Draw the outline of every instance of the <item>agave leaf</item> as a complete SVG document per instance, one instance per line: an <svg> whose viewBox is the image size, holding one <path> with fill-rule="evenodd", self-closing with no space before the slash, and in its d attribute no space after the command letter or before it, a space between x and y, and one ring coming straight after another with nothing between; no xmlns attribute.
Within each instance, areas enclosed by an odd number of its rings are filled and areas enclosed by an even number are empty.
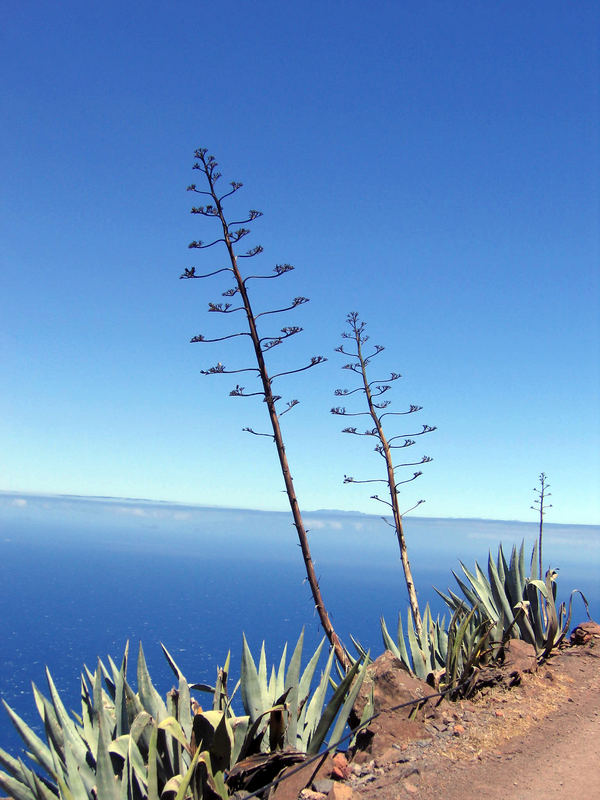
<svg viewBox="0 0 600 800"><path fill-rule="evenodd" d="M477 562L475 564L476 576L471 574L461 563L461 565L467 576L472 583L475 591L476 599L472 605L480 605L491 619L496 620L500 619L502 610L498 609L494 601L493 595L489 581L483 573Z"/></svg>
<svg viewBox="0 0 600 800"><path fill-rule="evenodd" d="M506 585L506 562L503 551L502 544L500 543L498 551L497 562L497 571L502 585Z"/></svg>
<svg viewBox="0 0 600 800"><path fill-rule="evenodd" d="M51 755L47 746L10 706L3 700L1 700L14 726L26 745L28 750L36 762L46 770L52 776L54 772L54 767Z"/></svg>
<svg viewBox="0 0 600 800"><path fill-rule="evenodd" d="M97 748L98 729L94 725L94 720L93 703L86 683L83 675L81 675L81 701L82 705L81 722L83 730L83 736L89 747L94 753Z"/></svg>
<svg viewBox="0 0 600 800"><path fill-rule="evenodd" d="M147 711L159 722L168 716L165 704L153 685L147 667L141 642L140 641L137 666L137 678L138 692L143 708Z"/></svg>
<svg viewBox="0 0 600 800"><path fill-rule="evenodd" d="M147 769L148 783L147 787L148 795L147 800L159 800L158 775L157 767L158 759L157 746L158 730L155 724L153 724L150 739L148 751L148 771Z"/></svg>
<svg viewBox="0 0 600 800"><path fill-rule="evenodd" d="M18 780L4 773L0 772L0 786L9 796L15 800L38 800L29 787Z"/></svg>
<svg viewBox="0 0 600 800"><path fill-rule="evenodd" d="M542 576L539 575L539 566L538 543L537 537L534 542L530 564L530 577L533 579L538 579Z"/></svg>
<svg viewBox="0 0 600 800"><path fill-rule="evenodd" d="M237 691L241 685L241 679L238 679L230 696L227 701L223 710L230 716L233 716L233 712L231 710L231 705Z"/></svg>
<svg viewBox="0 0 600 800"><path fill-rule="evenodd" d="M514 616L507 596L496 567L490 553L488 561L488 569L492 594L496 608L503 614L504 618L508 623L512 623Z"/></svg>
<svg viewBox="0 0 600 800"><path fill-rule="evenodd" d="M283 689L287 692L287 705L289 710L288 715L287 725L284 736L284 744L292 747L296 747L297 733L298 729L300 669L304 638L304 627L300 634L296 645L292 654L286 675Z"/></svg>
<svg viewBox="0 0 600 800"><path fill-rule="evenodd" d="M269 680L267 686L267 695L269 703L274 704L276 696L276 685L277 677L274 665L272 665Z"/></svg>
<svg viewBox="0 0 600 800"><path fill-rule="evenodd" d="M461 590L471 605L476 605L480 600L480 599L473 589L468 587L459 577L456 572L452 571L452 573ZM450 592L451 597L456 598L457 596ZM462 599L457 601L462 605ZM461 565L465 571L466 571L464 565Z"/></svg>
<svg viewBox="0 0 600 800"><path fill-rule="evenodd" d="M223 712L206 712L205 716L212 726L214 731L210 745L207 749L210 753L211 757L211 764L214 772L217 773L230 769L232 765L232 753L234 746L234 733L230 722ZM211 721L211 715L216 715L214 716Z"/></svg>
<svg viewBox="0 0 600 800"><path fill-rule="evenodd" d="M53 743L57 751L61 752L64 745L64 734L55 712L54 708L49 700L39 691L33 682L32 687L37 708L45 728L48 744Z"/></svg>
<svg viewBox="0 0 600 800"><path fill-rule="evenodd" d="M328 743L328 749L338 744L341 739L351 711L353 707L363 682L370 659L370 653L367 653L367 657L362 664L343 704L338 716L332 733Z"/></svg>
<svg viewBox="0 0 600 800"><path fill-rule="evenodd" d="M538 588L547 601L546 606L547 622L546 639L541 657L546 658L554 646L559 629L559 625L553 593L553 583L556 577L556 571L548 570L545 577L545 582L537 581L530 581L531 584Z"/></svg>
<svg viewBox="0 0 600 800"><path fill-rule="evenodd" d="M268 705L266 694L266 684L262 682L258 672L244 634L243 639L243 645L241 669L241 686L242 700L245 711L249 715L252 722L259 718Z"/></svg>
<svg viewBox="0 0 600 800"><path fill-rule="evenodd" d="M229 719L233 732L234 738L234 742L231 755L231 764L235 764L240 760L239 756L250 726L250 720L249 716L244 716L240 717L233 717Z"/></svg>
<svg viewBox="0 0 600 800"><path fill-rule="evenodd" d="M125 734L110 741L108 748L109 752L118 756L125 760L126 760L128 751L130 734Z"/></svg>
<svg viewBox="0 0 600 800"><path fill-rule="evenodd" d="M281 712L285 711L285 705L277 705L269 708L262 712L252 723L248 730L239 754L238 759L243 760L248 754L256 749L257 737L262 739L263 731L259 734L259 729L266 725L263 719L275 712Z"/></svg>
<svg viewBox="0 0 600 800"><path fill-rule="evenodd" d="M401 660L409 671L412 672L411 660L407 649L402 624L401 612L398 613L397 634L397 646L400 653ZM408 615L411 612L407 612Z"/></svg>
<svg viewBox="0 0 600 800"><path fill-rule="evenodd" d="M57 781L59 791L59 795L61 800L74 800L72 794L69 789L62 776L58 776Z"/></svg>
<svg viewBox="0 0 600 800"><path fill-rule="evenodd" d="M503 576L502 580L512 608L518 602L522 599L522 594L519 596L519 586L514 564L514 560L511 556L510 564L507 562L501 543L499 549L499 562L502 566L502 570Z"/></svg>
<svg viewBox="0 0 600 800"><path fill-rule="evenodd" d="M108 736L102 715L98 719L99 732L98 747L96 758L97 795L104 800L119 800L118 788L116 783L108 748Z"/></svg>
<svg viewBox="0 0 600 800"><path fill-rule="evenodd" d="M347 691L361 666L360 662L357 660L340 683L326 707L318 723L307 749L307 754L314 754L319 751L323 741L337 714L343 701Z"/></svg>
<svg viewBox="0 0 600 800"><path fill-rule="evenodd" d="M380 624L384 648L392 653L397 658L409 669L411 668L407 655L405 660L400 650L390 635L386 625L385 620L382 616L380 619Z"/></svg>
<svg viewBox="0 0 600 800"><path fill-rule="evenodd" d="M23 773L22 762L0 748L0 765L6 769L10 775L20 780L23 778Z"/></svg>
<svg viewBox="0 0 600 800"><path fill-rule="evenodd" d="M184 779L184 776L180 774L171 777L165 784L160 797L167 796L172 793L176 794ZM198 754L201 752L197 750ZM190 767L191 770L191 764Z"/></svg>
<svg viewBox="0 0 600 800"><path fill-rule="evenodd" d="M451 686L455 686L458 678L458 672L462 665L462 656L463 642L467 633L468 628L475 613L477 607L473 607L468 614L466 614L458 627L452 645L451 672L450 676ZM456 620L455 625L456 628Z"/></svg>
<svg viewBox="0 0 600 800"><path fill-rule="evenodd" d="M115 689L115 707L116 735L118 736L129 732L130 726L127 708L126 682L129 642L127 641L125 647L124 653L120 669L115 674L114 665L111 658L110 664L113 670Z"/></svg>
<svg viewBox="0 0 600 800"><path fill-rule="evenodd" d="M298 690L298 713L296 731L296 741L290 742L291 746L304 749L303 743L305 738L304 733L306 726L306 721L309 705L308 700L313 678L322 650L325 640L324 636L304 670L300 679Z"/></svg>
<svg viewBox="0 0 600 800"><path fill-rule="evenodd" d="M64 775L62 776L74 800L89 800L92 788L96 783L96 776L85 762L79 762L68 741L65 746L65 757L66 767ZM84 771L86 774L86 780L84 783Z"/></svg>
<svg viewBox="0 0 600 800"><path fill-rule="evenodd" d="M322 650L325 640L324 636L304 670L300 679L298 693L298 700L301 705L305 707L316 668L321 655Z"/></svg>
<svg viewBox="0 0 600 800"><path fill-rule="evenodd" d="M21 758L17 759L14 758L4 751L0 749L0 761L12 775L5 775L5 777L10 777L23 784L24 787L29 789L36 798L43 800L50 799L55 800L55 795L43 784L37 778L36 774L28 767L25 764Z"/></svg>
<svg viewBox="0 0 600 800"><path fill-rule="evenodd" d="M525 565L525 560L524 549L525 543L523 538L520 546L518 563L519 567L519 571L520 587L521 596L523 596L527 578L526 574Z"/></svg>
<svg viewBox="0 0 600 800"><path fill-rule="evenodd" d="M591 618L589 612L589 604L584 594L578 588L571 591L569 599L568 614L564 623L561 619L561 624L559 627L559 632L555 641L555 647L559 645L564 638L570 627L572 612L572 604L574 595L579 594L584 602L586 613L591 622ZM563 603L561 607L565 607Z"/></svg>
<svg viewBox="0 0 600 800"><path fill-rule="evenodd" d="M143 737L143 735L155 726L154 720L148 712L141 711L135 718L131 726L130 735L136 743L140 741ZM148 736L148 742L151 736L151 730Z"/></svg>
<svg viewBox="0 0 600 800"><path fill-rule="evenodd" d="M475 567L477 584L478 590L481 592L483 600L486 596L493 602L493 596L490 583L487 575L483 571L476 560Z"/></svg>
<svg viewBox="0 0 600 800"><path fill-rule="evenodd" d="M313 695L308 704L304 718L303 726L299 728L298 737L298 745L301 750L308 751L308 747L321 718L323 706L327 690L334 657L334 650L331 648L327 662L323 671L318 685Z"/></svg>
<svg viewBox="0 0 600 800"><path fill-rule="evenodd" d="M276 676L273 689L273 698L279 697L283 693L285 686L285 675L287 655L287 641L283 648L282 654Z"/></svg>
<svg viewBox="0 0 600 800"><path fill-rule="evenodd" d="M99 662L94 678L93 691L93 707L95 716L103 719L106 729L112 733L114 727L114 715L110 712L115 710L111 708L112 700L104 690L102 684L102 680L103 672Z"/></svg>
<svg viewBox="0 0 600 800"><path fill-rule="evenodd" d="M161 642L161 647L167 660L178 680L177 707L177 717L188 739L191 737L192 724L191 701L189 686L188 682L165 646Z"/></svg>
<svg viewBox="0 0 600 800"><path fill-rule="evenodd" d="M173 716L169 716L161 721L158 725L158 730L164 730L167 732L184 747L189 750L189 743L183 730L180 724Z"/></svg>
<svg viewBox="0 0 600 800"><path fill-rule="evenodd" d="M208 757L208 753L202 753L199 748L195 754L187 771L185 776L177 775L170 779L165 786L163 790L163 794L176 789L176 795L175 800L184 800L195 770L197 765L200 760L204 761L204 757Z"/></svg>
<svg viewBox="0 0 600 800"><path fill-rule="evenodd" d="M429 672L428 665L428 659L426 654L422 649L414 628L412 616L408 613L407 622L407 632L414 673L423 680L425 681Z"/></svg>
<svg viewBox="0 0 600 800"><path fill-rule="evenodd" d="M529 617L534 631L536 652L540 652L543 649L546 638L546 613L544 609L544 601L533 583L529 581L526 587L526 597L529 604Z"/></svg>
<svg viewBox="0 0 600 800"><path fill-rule="evenodd" d="M141 753L133 736L129 735L127 758L127 762L130 786L132 785L134 777L143 793L147 790L148 784L148 779L147 768Z"/></svg>
<svg viewBox="0 0 600 800"><path fill-rule="evenodd" d="M193 683L189 685L189 690L195 690L204 692L209 693L215 695L216 693L216 687L209 684L201 683ZM218 710L217 708L213 710Z"/></svg>
<svg viewBox="0 0 600 800"><path fill-rule="evenodd" d="M266 657L265 642L263 641L261 645L261 649L260 653L258 669L258 677L261 687L265 692L267 685L267 666Z"/></svg>
<svg viewBox="0 0 600 800"><path fill-rule="evenodd" d="M47 785L35 772L31 772L31 780L35 795L38 800L56 800L56 796L55 792L50 790ZM87 795L85 800L87 800Z"/></svg>
<svg viewBox="0 0 600 800"><path fill-rule="evenodd" d="M217 669L217 679L214 690L213 699L213 710L224 710L229 705L227 691L227 682L230 666L231 651L228 651L224 667Z"/></svg>

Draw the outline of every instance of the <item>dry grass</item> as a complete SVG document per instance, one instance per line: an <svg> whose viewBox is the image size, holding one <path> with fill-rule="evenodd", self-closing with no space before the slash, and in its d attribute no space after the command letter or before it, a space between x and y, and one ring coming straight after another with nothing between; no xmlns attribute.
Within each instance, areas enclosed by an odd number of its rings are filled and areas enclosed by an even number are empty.
<svg viewBox="0 0 600 800"><path fill-rule="evenodd" d="M456 724L464 726L464 731L454 737L451 744L439 750L439 754L454 761L478 758L484 754L494 755L494 751L514 738L525 734L561 705L567 702L573 679L568 676L555 673L547 668L543 668L534 675L525 675L521 685L510 690L502 687L492 689L472 700L459 703L456 714L459 718Z"/></svg>

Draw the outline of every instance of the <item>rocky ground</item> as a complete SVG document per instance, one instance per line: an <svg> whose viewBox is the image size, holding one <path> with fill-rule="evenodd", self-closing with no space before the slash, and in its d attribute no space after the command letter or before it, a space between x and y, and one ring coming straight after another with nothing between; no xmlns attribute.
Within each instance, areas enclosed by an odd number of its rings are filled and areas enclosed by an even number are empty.
<svg viewBox="0 0 600 800"><path fill-rule="evenodd" d="M533 794L547 798L573 798L588 800L600 798L600 626L587 622L586 643L564 648L539 667L518 642L500 673L490 675L490 684L471 699L455 703L428 701L415 720L407 718L407 709L383 715L372 723L360 749L349 762L327 760L306 790L299 792L312 773L299 774L295 780L284 781L274 794L274 800L311 800L398 800L409 798L460 800L476 796L489 800L521 800ZM430 693L431 689L398 668L389 652L374 663L375 710Z"/></svg>

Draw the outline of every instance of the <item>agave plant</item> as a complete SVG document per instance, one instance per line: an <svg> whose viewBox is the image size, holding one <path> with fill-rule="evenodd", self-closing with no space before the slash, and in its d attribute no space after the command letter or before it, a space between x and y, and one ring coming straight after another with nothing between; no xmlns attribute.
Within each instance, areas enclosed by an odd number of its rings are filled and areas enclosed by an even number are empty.
<svg viewBox="0 0 600 800"><path fill-rule="evenodd" d="M83 800L100 797L104 800L119 800L124 797L158 800L164 792L175 791L181 797L202 798L206 788L211 796L227 797L223 779L222 736L216 736L220 721L205 714L192 715L188 684L180 673L179 688L169 693L165 703L151 683L141 644L137 666L138 692L134 692L127 681L128 646L119 669L109 657L109 670L100 659L94 674L85 667L81 679L81 715L68 714L48 670L49 699L33 686L36 705L44 726L46 743L4 702L5 708L26 746L34 769L0 749L0 764L7 772L0 772L0 787L16 800ZM213 737L193 735L202 729L202 722L213 729ZM165 649L172 666L177 668Z"/></svg>
<svg viewBox="0 0 600 800"><path fill-rule="evenodd" d="M426 680L430 674L445 668L448 643L448 635L445 625L445 616L440 622L439 615L434 621L427 603L423 617L422 633L420 637L415 630L411 615L407 615L408 649L406 642L403 629L401 614L398 615L397 637L396 641L390 636L383 616L381 620L381 628L384 646L393 653L400 660L407 670L421 679Z"/></svg>
<svg viewBox="0 0 600 800"><path fill-rule="evenodd" d="M286 670L287 645L285 645L277 670L273 664L268 680L265 648L263 641L257 667L244 636L241 675L241 692L245 711L252 724L268 715L261 747L262 750L290 747L310 754L317 753L321 748L329 731L333 727L328 742L329 747L335 745L341 738L351 710L363 681L369 658L355 660L325 704L335 653L331 650L317 686L311 694L311 685L324 643L323 639L301 673L301 663L304 635L302 630ZM271 709L285 705L285 719L271 713Z"/></svg>
<svg viewBox="0 0 600 800"><path fill-rule="evenodd" d="M398 618L397 638L395 642L387 628L384 618L380 619L384 646L394 654L408 671L453 696L469 695L473 685L473 677L478 667L488 656L491 625L478 617L476 607L470 610L463 604L454 613L446 629L445 617L433 619L428 604L425 609L421 637L415 632L411 615L407 614L407 642L404 635L401 614Z"/></svg>
<svg viewBox="0 0 600 800"><path fill-rule="evenodd" d="M548 570L542 581L538 572L538 544L534 544L529 566L529 577L526 571L524 549L524 541L518 550L513 546L509 563L500 544L496 562L489 553L487 577L476 561L474 572L469 571L461 561L461 567L468 583L452 572L464 596L461 598L448 589L448 596L436 589L451 610L455 612L466 604L472 608L478 621L488 620L492 624L491 634L496 655L508 638L521 638L534 646L539 657L543 658L564 639L570 625L573 596L577 593L581 594L587 610L587 600L579 590L572 590L568 608L564 602L557 607L557 570Z"/></svg>
<svg viewBox="0 0 600 800"><path fill-rule="evenodd" d="M261 751L268 755L285 747L311 753L318 752L331 729L329 744L339 741L364 675L364 665L357 661L326 704L325 700L334 654L332 649L316 690L311 694L311 684L323 646L322 641L300 676L303 636L302 632L286 671L286 646L277 671L273 670L267 683L264 644L257 670L245 638L241 678L229 697L227 686L230 656L218 671L216 685L189 684L166 647L162 649L179 683L163 700L151 681L141 644L137 664L137 693L127 682L128 646L119 669L109 657L108 668L100 659L94 674L85 667L81 679L81 715L68 714L48 670L49 699L33 686L36 705L44 726L45 742L5 703L8 714L25 743L32 767L0 749L0 788L16 800L119 800L123 798L157 800L175 795L175 800L230 797L228 779L235 765ZM190 690L206 691L212 695L212 708L205 711L191 699ZM246 714L238 717L232 709L232 700L239 685Z"/></svg>

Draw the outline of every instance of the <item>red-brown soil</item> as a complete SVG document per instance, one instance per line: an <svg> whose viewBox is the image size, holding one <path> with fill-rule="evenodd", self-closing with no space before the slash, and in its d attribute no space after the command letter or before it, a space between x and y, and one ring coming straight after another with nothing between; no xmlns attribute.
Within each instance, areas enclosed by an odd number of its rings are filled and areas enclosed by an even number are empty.
<svg viewBox="0 0 600 800"><path fill-rule="evenodd" d="M403 800L407 798L458 800L475 797L491 800L518 800L535 797L595 800L600 797L600 639L596 638L586 644L565 648L552 657L533 674L522 674L519 685L510 688L505 684L486 689L471 700L444 704L423 717L419 740L397 742L373 759L350 765L354 774L348 783L359 800Z"/></svg>

